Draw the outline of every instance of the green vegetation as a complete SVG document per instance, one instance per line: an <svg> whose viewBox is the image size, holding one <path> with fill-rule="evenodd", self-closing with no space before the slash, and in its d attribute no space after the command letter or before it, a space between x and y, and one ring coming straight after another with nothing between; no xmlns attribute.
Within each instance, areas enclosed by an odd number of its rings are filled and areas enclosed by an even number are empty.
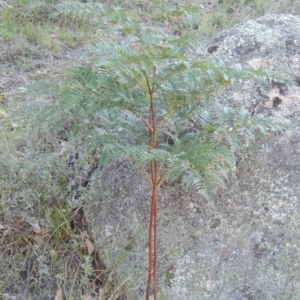
<svg viewBox="0 0 300 300"><path fill-rule="evenodd" d="M61 51L63 46L71 46L81 41L85 41L90 37L91 37L94 31L84 20L70 19L65 18L61 19L53 19L54 5L46 1L13 1L9 4L3 3L0 15L1 24L0 31L1 43L6 43L12 40L16 40L22 37L30 44L44 47L51 51Z"/></svg>
<svg viewBox="0 0 300 300"><path fill-rule="evenodd" d="M27 91L17 102L10 102L16 88L25 85L8 81L3 85L0 106L0 177L1 187L0 210L0 254L4 259L0 266L0 295L25 295L22 299L45 299L49 297L60 299L60 290L67 300L93 296L87 291L93 285L94 292L102 293L102 299L131 299L125 290L126 282L119 282L112 272L118 265L105 266L88 234L88 226L82 210L86 199L98 192L88 187L100 166L120 157L132 160L136 166L142 169L153 189L149 229L150 249L147 300L152 289L157 300L157 247L156 204L159 199L159 188L164 181L170 182L181 179L189 187L196 187L208 200L212 191L226 178L226 172L234 165L234 151L238 145L238 135L253 138L257 130L278 132L289 127L261 116L253 117L245 110L237 112L227 107L216 108L212 100L213 93L232 84L237 79L259 81L262 73L244 69L242 73L219 62L198 59L202 56L199 36L207 37L246 18L251 18L269 12L277 12L287 7L287 1L276 2L273 6L264 1L224 1L215 7L208 7L195 1L170 2L166 1L106 1L110 6L94 3L20 1L0 2L0 34L2 46L14 44L13 54L18 56L18 63L14 67L26 83L41 80L26 87ZM49 71L44 59L55 54L59 57L60 65ZM67 65L60 53L67 50L75 56L76 48L82 54ZM6 76L6 66L9 56L0 56L1 72ZM291 13L295 13L300 1L292 1L290 7ZM124 5L127 11L111 6ZM61 69L62 63L69 66ZM82 49L81 44L89 46ZM32 65L34 58L38 62Z"/></svg>

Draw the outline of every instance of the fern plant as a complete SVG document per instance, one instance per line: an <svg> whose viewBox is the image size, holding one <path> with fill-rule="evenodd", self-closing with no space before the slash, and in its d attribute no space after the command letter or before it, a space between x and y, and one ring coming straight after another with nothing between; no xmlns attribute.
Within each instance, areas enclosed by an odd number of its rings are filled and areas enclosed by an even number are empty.
<svg viewBox="0 0 300 300"><path fill-rule="evenodd" d="M253 139L257 130L265 133L270 130L277 132L289 128L288 124L281 124L272 119L268 119L260 115L253 116L246 110L238 111L211 101L215 92L232 84L235 80L248 79L257 80L260 75L256 71L234 69L221 62L211 62L201 58L203 53L196 37L184 35L181 26L175 34L169 28L169 23L167 30L150 28L133 18L127 17L122 10L91 3L81 4L60 4L57 14L72 15L78 17L101 17L101 23L109 28L105 38L84 50L79 62L68 74L67 81L52 88L53 101L45 105L38 115L43 124L47 123L58 131L64 128L68 130L69 138L75 137L94 152L99 150L100 156L99 163L104 165L115 159L130 159L145 175L152 189L148 239L149 252L148 263L148 277L144 299L149 300L151 294L157 300L158 280L157 276L158 254L157 204L160 186L164 183L181 180L188 188L192 187L198 190L206 199L210 199L214 189L222 184L229 170L234 167L235 161L234 153L239 143L238 136L243 135ZM176 14L175 23L180 26L180 14ZM40 87L35 90L41 93Z"/></svg>

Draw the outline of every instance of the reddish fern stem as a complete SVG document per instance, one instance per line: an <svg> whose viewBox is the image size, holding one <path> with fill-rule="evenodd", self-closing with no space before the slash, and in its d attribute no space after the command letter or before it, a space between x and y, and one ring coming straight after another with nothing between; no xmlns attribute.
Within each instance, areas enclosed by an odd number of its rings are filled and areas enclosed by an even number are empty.
<svg viewBox="0 0 300 300"><path fill-rule="evenodd" d="M146 300L149 300L150 298L150 292L152 275L153 271L152 266L153 268L153 263L152 258L153 260L152 247L153 249L152 243L153 217L153 211L154 207L153 194L152 195L151 205L150 216L149 225L148 244L148 249L149 253L148 262L148 275L146 293Z"/></svg>
<svg viewBox="0 0 300 300"><path fill-rule="evenodd" d="M151 205L149 225L148 247L149 249L148 274L147 284L146 291L146 300L150 300L151 284L153 278L153 284L154 300L157 300L157 192L159 180L158 181L159 174L157 164L155 160L150 161L150 168L152 184L152 190ZM155 123L154 100L154 84L151 89L147 75L145 73L145 77L147 82L150 99L149 116L149 124L151 124L151 130L149 130L149 145L153 148L157 148L157 136ZM154 76L157 69L154 66Z"/></svg>
<svg viewBox="0 0 300 300"><path fill-rule="evenodd" d="M153 233L154 237L153 246L153 276L154 294L154 300L157 300L157 275L158 255L158 248L157 229L157 181L155 182L154 191L154 195L153 214ZM155 171L157 171L157 167L155 162Z"/></svg>

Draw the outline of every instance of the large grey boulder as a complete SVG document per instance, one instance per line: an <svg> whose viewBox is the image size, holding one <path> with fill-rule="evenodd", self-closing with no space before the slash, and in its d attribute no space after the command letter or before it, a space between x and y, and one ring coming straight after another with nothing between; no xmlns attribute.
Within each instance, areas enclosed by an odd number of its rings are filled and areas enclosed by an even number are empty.
<svg viewBox="0 0 300 300"><path fill-rule="evenodd" d="M300 213L300 135L296 133L263 137L258 136L255 144L245 140L237 156L236 169L231 172L229 181L215 196L212 202L207 202L194 190L187 191L179 184L163 185L159 195L159 263L160 299L176 300L227 299L232 300L255 299L300 299L300 231L299 227ZM263 67L271 73L276 74L271 91L266 95L255 86L249 83L238 85L222 93L221 101L236 106L245 106L254 113L263 113L274 116L282 120L291 120L299 125L300 117L299 65L300 57L300 17L289 15L269 15L240 24L222 33L207 45L208 55L213 59L222 59L241 66ZM130 163L119 161L99 172L99 180L94 180L91 189L95 191L94 196L87 200L86 211L97 246L101 249L102 258L109 267L117 263L115 274L121 281L127 279L128 293L136 299L143 299L147 274L147 226L150 202L150 190L146 180L138 169L132 170ZM279 78L283 77L291 79L289 87Z"/></svg>

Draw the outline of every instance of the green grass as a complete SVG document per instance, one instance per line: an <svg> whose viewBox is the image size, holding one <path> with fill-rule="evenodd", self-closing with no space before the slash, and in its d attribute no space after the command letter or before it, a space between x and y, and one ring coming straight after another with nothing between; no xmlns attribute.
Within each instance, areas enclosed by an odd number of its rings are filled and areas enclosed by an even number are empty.
<svg viewBox="0 0 300 300"><path fill-rule="evenodd" d="M65 44L71 46L79 42L95 40L99 37L99 32L97 26L97 20L92 21L78 18L52 18L55 11L54 5L62 1L14 0L8 3L4 2L0 2L0 43L5 43L21 35L31 44L42 46L52 51L58 51L62 50L61 44ZM187 0L177 2L187 6L192 5L197 7L201 10L194 17L184 21L185 29L197 30L202 36L210 36L221 30L232 26L247 19L254 18L269 13L287 13L296 14L299 12L300 0L293 0L270 1L258 0L222 0L218 6L210 6L205 3L208 1L201 1ZM117 0L107 1L100 1L111 6L120 6L140 15L145 20L150 24L158 24L169 21L165 16L164 9L166 13L171 7L175 8L174 1L158 0L149 2L144 0L121 1Z"/></svg>
<svg viewBox="0 0 300 300"><path fill-rule="evenodd" d="M95 37L95 29L91 27L89 23L83 20L67 18L53 18L54 8L54 4L46 1L40 1L14 0L8 4L0 3L1 10L0 13L0 44L5 44L21 36L25 38L27 42L35 46L40 46L51 51L62 51L62 44L73 46L79 42L89 40L93 34Z"/></svg>

